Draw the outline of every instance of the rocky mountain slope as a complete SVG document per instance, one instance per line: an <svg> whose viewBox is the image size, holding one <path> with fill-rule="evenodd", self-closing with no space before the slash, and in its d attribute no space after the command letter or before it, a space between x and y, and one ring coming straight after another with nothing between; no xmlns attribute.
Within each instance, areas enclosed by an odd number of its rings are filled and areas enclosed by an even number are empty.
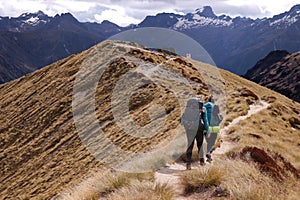
<svg viewBox="0 0 300 200"><path fill-rule="evenodd" d="M100 24L96 23L86 23L78 22L70 13L50 17L41 12L33 13L25 13L16 18L0 17L0 41L4 41L0 47L0 55L2 58L0 61L0 83L7 82L39 68L75 53L82 51L103 40L110 36L125 30L137 28L150 27L161 27L176 30L188 35L197 41L206 49L213 59L218 67L228 70L237 74L245 74L248 69L255 65L257 60L273 50L280 49L285 49L292 53L300 50L300 43L298 38L300 37L299 27L300 23L300 6L296 5L288 11L270 18L256 19L244 18L238 17L234 18L225 15L219 16L215 15L211 7L207 6L185 15L181 15L170 13L161 13L154 16L148 16L139 24L126 27L120 27L106 20ZM17 57L19 59L11 59Z"/></svg>
<svg viewBox="0 0 300 200"><path fill-rule="evenodd" d="M249 69L245 76L246 78L255 82L278 92L296 101L300 102L300 82L299 84L300 76L300 52L293 53L291 54L286 51L275 51L270 53L264 58L257 63L253 68Z"/></svg>
<svg viewBox="0 0 300 200"><path fill-rule="evenodd" d="M181 97L188 91L205 99L209 97L208 84L209 78L216 82L215 68L206 64L159 52L154 52L134 44L105 42L97 45L88 50L59 61L42 69L18 79L0 86L0 182L0 196L5 199L48 199L79 183L91 170L104 171L110 170L111 164L121 164L125 167L135 167L134 162L127 163L127 154L132 155L147 153L165 146L176 138L178 133L180 137L186 137L180 126L180 120L182 113ZM281 154L299 170L299 152L289 150L299 148L300 128L299 104L277 93L228 72L220 70L222 78L220 82L225 88L227 95L227 102L222 102L222 109L226 105L226 113L225 126L238 116L247 114L249 106L259 99L269 102L271 106L262 113L255 114L250 118L241 122L234 129L230 130L232 142L243 146L254 146L271 150ZM185 151L181 149L185 140L181 138L179 146L163 153L157 152L150 162L143 162L143 166L152 168L151 164L161 164L164 154L179 155ZM106 63L101 60L104 56L113 57L117 51L126 52ZM96 120L90 123L89 111L93 111ZM82 66L98 66L94 70ZM83 126L78 126L78 119L82 119ZM80 85L74 86L78 81L78 76ZM90 134L81 135L82 131ZM103 73L99 81L99 73ZM176 88L184 93L176 92ZM129 98L124 100L124 96Z"/></svg>

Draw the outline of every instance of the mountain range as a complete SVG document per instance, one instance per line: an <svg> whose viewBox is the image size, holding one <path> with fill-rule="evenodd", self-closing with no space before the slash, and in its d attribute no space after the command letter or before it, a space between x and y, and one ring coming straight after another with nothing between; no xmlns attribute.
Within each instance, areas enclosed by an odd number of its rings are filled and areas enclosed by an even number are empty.
<svg viewBox="0 0 300 200"><path fill-rule="evenodd" d="M255 82L263 86L267 87L280 93L296 101L300 102L300 52L290 53L286 51L274 51L269 53L266 57L260 60L253 68L249 69L245 75L246 78Z"/></svg>
<svg viewBox="0 0 300 200"><path fill-rule="evenodd" d="M240 17L232 18L226 15L216 16L211 7L206 6L202 9L197 9L194 13L190 13L183 16L165 13L146 18L138 27L144 27L153 26L170 28L186 34L194 39L198 42L206 49L213 59L218 67L225 69L240 75L246 73L247 69L251 68L258 60L266 55L272 50L283 49L292 52L300 50L300 21L300 5L296 5L287 12L275 16L271 18L255 19Z"/></svg>
<svg viewBox="0 0 300 200"><path fill-rule="evenodd" d="M82 51L115 34L128 29L148 27L160 27L167 28L179 31L191 37L201 44L211 56L218 67L225 69L240 75L244 74L250 68L261 58L273 50L282 49L292 52L300 51L300 5L296 5L286 12L275 16L271 18L255 19L240 17L233 18L225 15L216 16L211 7L207 6L185 15L181 15L170 13L161 13L154 16L147 16L141 23L124 27L120 27L108 21L104 21L100 24L98 23L80 22L69 13L58 15L51 17L46 15L40 11L36 13L25 13L16 18L4 17L0 17L0 83L6 82L14 79L75 53Z"/></svg>

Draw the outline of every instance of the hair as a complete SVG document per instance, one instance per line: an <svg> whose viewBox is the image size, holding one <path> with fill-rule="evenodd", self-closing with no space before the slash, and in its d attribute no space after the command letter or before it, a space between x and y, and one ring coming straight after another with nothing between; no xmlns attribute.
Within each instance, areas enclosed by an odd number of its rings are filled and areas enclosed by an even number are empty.
<svg viewBox="0 0 300 200"><path fill-rule="evenodd" d="M214 96L210 96L208 101L214 103L215 101L213 97Z"/></svg>

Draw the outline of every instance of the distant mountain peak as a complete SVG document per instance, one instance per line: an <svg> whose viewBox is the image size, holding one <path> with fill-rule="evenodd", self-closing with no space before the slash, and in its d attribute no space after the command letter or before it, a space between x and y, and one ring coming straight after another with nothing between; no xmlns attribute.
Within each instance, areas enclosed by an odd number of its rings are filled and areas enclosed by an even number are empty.
<svg viewBox="0 0 300 200"><path fill-rule="evenodd" d="M195 13L201 16L211 18L215 18L217 17L213 11L212 7L208 6L203 6L205 7L196 9Z"/></svg>
<svg viewBox="0 0 300 200"><path fill-rule="evenodd" d="M278 26L287 27L299 21L300 19L300 4L293 6L290 10L284 13L277 15L276 15L271 19L270 20L271 23L269 24L272 26Z"/></svg>
<svg viewBox="0 0 300 200"><path fill-rule="evenodd" d="M18 18L29 18L34 16L35 17L43 17L47 16L48 17L48 15L47 15L42 11L40 10L34 13L27 13L29 12L21 14Z"/></svg>
<svg viewBox="0 0 300 200"><path fill-rule="evenodd" d="M57 20L62 21L66 21L74 23L79 23L79 21L70 13L63 13L59 15L58 13L54 18Z"/></svg>
<svg viewBox="0 0 300 200"><path fill-rule="evenodd" d="M18 21L19 24L23 24L19 26L21 27L16 27L16 31L18 32L23 29L28 29L28 26L32 26L30 27L36 26L40 24L45 24L49 21L51 17L50 17L43 12L39 10L40 11L38 11L34 13L24 13L20 15L20 16L16 18L11 18L14 20Z"/></svg>
<svg viewBox="0 0 300 200"><path fill-rule="evenodd" d="M45 16L46 15L43 11L39 10L38 12L34 13L35 14L39 16Z"/></svg>
<svg viewBox="0 0 300 200"><path fill-rule="evenodd" d="M298 5L293 6L290 11L291 12L296 11L300 11L300 4L296 4Z"/></svg>
<svg viewBox="0 0 300 200"><path fill-rule="evenodd" d="M104 20L100 23L103 25L117 25L113 23L108 20Z"/></svg>
<svg viewBox="0 0 300 200"><path fill-rule="evenodd" d="M180 17L176 18L179 20L173 26L175 30L180 30L210 26L221 27L230 26L232 23L232 18L228 16L224 15L220 16L221 17L216 16L211 7L209 6L205 6L202 8L197 8L195 12L186 14L185 16Z"/></svg>

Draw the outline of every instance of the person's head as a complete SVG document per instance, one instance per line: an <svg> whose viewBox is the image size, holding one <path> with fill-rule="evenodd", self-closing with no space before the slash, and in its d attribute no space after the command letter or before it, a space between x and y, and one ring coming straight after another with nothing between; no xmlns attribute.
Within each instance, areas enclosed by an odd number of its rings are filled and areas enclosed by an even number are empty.
<svg viewBox="0 0 300 200"><path fill-rule="evenodd" d="M204 104L203 100L201 98L197 98L198 102L199 108L202 108Z"/></svg>
<svg viewBox="0 0 300 200"><path fill-rule="evenodd" d="M212 95L210 96L208 101L212 103L216 102L215 101Z"/></svg>

